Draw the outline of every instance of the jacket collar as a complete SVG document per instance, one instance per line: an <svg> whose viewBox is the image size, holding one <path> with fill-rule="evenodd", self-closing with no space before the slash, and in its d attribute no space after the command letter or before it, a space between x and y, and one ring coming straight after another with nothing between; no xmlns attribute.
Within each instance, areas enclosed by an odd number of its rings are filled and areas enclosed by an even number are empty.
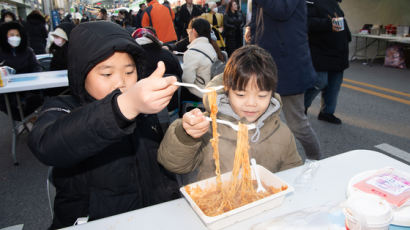
<svg viewBox="0 0 410 230"><path fill-rule="evenodd" d="M194 46L195 44L200 43L209 43L209 42L208 38L204 37L199 37L195 39L188 45L188 49Z"/></svg>

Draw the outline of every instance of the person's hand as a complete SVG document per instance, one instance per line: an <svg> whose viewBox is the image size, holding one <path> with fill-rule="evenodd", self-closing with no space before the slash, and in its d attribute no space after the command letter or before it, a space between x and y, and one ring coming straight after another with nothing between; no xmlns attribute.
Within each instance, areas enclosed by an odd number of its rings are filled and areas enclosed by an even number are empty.
<svg viewBox="0 0 410 230"><path fill-rule="evenodd" d="M201 111L197 108L194 109L184 114L182 119L182 123L183 127L188 134L192 137L194 138L198 138L205 134L208 130L209 128L210 122L205 119L205 117Z"/></svg>
<svg viewBox="0 0 410 230"><path fill-rule="evenodd" d="M244 38L246 43L249 44L250 44L251 40L251 33L250 28L249 26L245 28L245 33Z"/></svg>
<svg viewBox="0 0 410 230"><path fill-rule="evenodd" d="M139 81L122 94L118 96L117 100L121 113L128 119L133 119L140 113L150 114L154 114L159 112L167 106L178 86L172 84L178 80L174 76L162 78L165 71L165 66L162 61L158 62L157 69L147 78L143 79Z"/></svg>

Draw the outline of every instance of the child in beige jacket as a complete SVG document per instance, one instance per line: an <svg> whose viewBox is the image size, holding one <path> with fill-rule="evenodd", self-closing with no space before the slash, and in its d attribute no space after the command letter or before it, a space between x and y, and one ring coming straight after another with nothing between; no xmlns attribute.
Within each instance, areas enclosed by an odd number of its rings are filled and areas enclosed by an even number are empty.
<svg viewBox="0 0 410 230"><path fill-rule="evenodd" d="M208 87L224 84L224 90L219 91L217 98L218 111L217 118L237 123L240 119L256 124L257 128L249 131L250 143L249 156L255 158L258 163L271 171L276 172L298 166L302 164L302 160L297 151L294 137L287 126L279 118L281 104L280 97L275 91L277 83L277 71L276 66L270 54L260 47L251 45L243 47L234 52L228 62L223 75L216 76L208 85ZM206 120L204 116L209 116L209 107L206 95L203 101L208 112L202 113L199 109L195 109L185 114L182 119L175 120L168 129L158 151L158 160L166 169L182 175L182 183L186 184L215 176L215 166L213 158L213 149L210 142L213 133L210 128L210 122ZM222 124L218 124L220 163L221 173L230 172L233 167L237 135L237 132L230 127Z"/></svg>

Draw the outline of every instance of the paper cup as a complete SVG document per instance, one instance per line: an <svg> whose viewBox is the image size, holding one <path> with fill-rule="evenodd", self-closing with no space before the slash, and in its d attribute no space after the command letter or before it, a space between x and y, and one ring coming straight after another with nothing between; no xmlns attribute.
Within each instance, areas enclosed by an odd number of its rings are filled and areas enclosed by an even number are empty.
<svg viewBox="0 0 410 230"><path fill-rule="evenodd" d="M391 206L387 202L381 198L374 195L368 194L361 194L359 195L351 196L344 204L343 212L346 218L345 222L347 230L388 230L391 222L393 218Z"/></svg>

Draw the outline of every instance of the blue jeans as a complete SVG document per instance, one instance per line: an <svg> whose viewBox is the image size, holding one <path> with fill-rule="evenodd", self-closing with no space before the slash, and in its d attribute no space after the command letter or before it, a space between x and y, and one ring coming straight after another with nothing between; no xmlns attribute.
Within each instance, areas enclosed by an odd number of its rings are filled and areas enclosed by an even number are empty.
<svg viewBox="0 0 410 230"><path fill-rule="evenodd" d="M304 101L305 108L309 108L317 95L322 91L322 95L320 112L324 113L333 114L335 111L337 103L337 100L341 85L343 81L343 71L339 72L317 72L317 80L314 86L306 91Z"/></svg>

